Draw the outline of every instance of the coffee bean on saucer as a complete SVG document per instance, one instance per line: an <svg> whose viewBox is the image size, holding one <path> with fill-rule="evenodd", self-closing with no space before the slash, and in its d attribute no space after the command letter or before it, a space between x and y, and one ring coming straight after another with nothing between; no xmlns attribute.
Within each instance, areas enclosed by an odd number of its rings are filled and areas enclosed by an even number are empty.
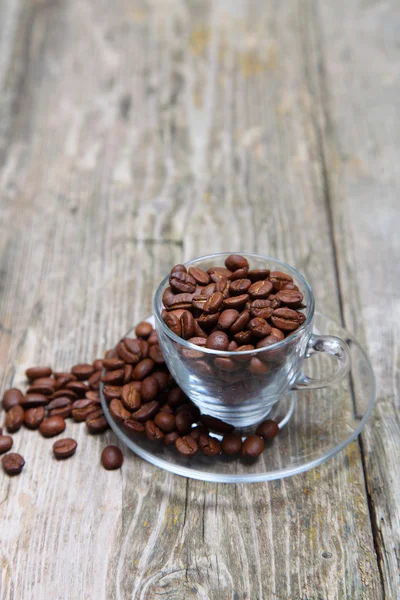
<svg viewBox="0 0 400 600"><path fill-rule="evenodd" d="M190 432L193 422L193 418L190 412L186 410L178 412L175 419L175 424L176 428L180 434L187 434Z"/></svg>
<svg viewBox="0 0 400 600"><path fill-rule="evenodd" d="M198 443L201 450L204 455L212 457L220 454L221 450L221 443L216 438L204 433L200 433Z"/></svg>
<svg viewBox="0 0 400 600"><path fill-rule="evenodd" d="M175 445L176 440L180 437L179 433L176 431L175 431L165 434L164 440L164 444L167 446L170 446Z"/></svg>
<svg viewBox="0 0 400 600"><path fill-rule="evenodd" d="M0 454L4 454L10 450L13 444L13 440L11 436L4 435L0 435Z"/></svg>
<svg viewBox="0 0 400 600"><path fill-rule="evenodd" d="M198 443L189 435L177 438L175 442L175 446L179 452L183 455L187 457L192 457L197 453L198 449Z"/></svg>
<svg viewBox="0 0 400 600"><path fill-rule="evenodd" d="M86 419L85 423L88 430L90 434L95 435L100 434L107 430L109 427L108 423L104 415L100 414L96 411L92 412Z"/></svg>
<svg viewBox="0 0 400 600"><path fill-rule="evenodd" d="M70 457L75 453L77 446L77 442L69 437L64 439L58 440L53 444L53 453L57 459L65 459Z"/></svg>
<svg viewBox="0 0 400 600"><path fill-rule="evenodd" d="M160 347L158 343L157 343L149 347L149 357L158 365L164 365L165 361L164 356Z"/></svg>
<svg viewBox="0 0 400 600"><path fill-rule="evenodd" d="M140 338L144 338L146 339L149 337L153 330L153 328L151 324L145 321L142 321L136 326L135 331L136 336Z"/></svg>
<svg viewBox="0 0 400 600"><path fill-rule="evenodd" d="M66 425L65 421L62 417L58 416L54 416L46 419L42 421L39 427L41 434L45 437L53 437L61 433L65 430Z"/></svg>
<svg viewBox="0 0 400 600"><path fill-rule="evenodd" d="M72 417L75 422L81 422L86 421L86 419L98 409L98 404L97 404L90 400L85 398L86 399L82 399L75 401L72 405Z"/></svg>
<svg viewBox="0 0 400 600"><path fill-rule="evenodd" d="M142 380L150 374L153 370L155 366L154 361L150 358L145 358L136 365L133 372L133 378L136 380Z"/></svg>
<svg viewBox="0 0 400 600"><path fill-rule="evenodd" d="M139 409L141 405L141 394L137 391L136 387L133 382L123 386L120 395L121 400L124 406L127 410L132 411Z"/></svg>
<svg viewBox="0 0 400 600"><path fill-rule="evenodd" d="M10 476L18 475L22 470L25 464L25 460L20 454L14 453L9 453L2 457L2 463L3 469L6 474Z"/></svg>
<svg viewBox="0 0 400 600"><path fill-rule="evenodd" d="M124 422L124 426L127 431L133 433L142 433L146 430L144 424L139 422L139 421L133 419L129 419Z"/></svg>
<svg viewBox="0 0 400 600"><path fill-rule="evenodd" d="M118 469L122 466L123 462L123 455L121 451L117 446L113 445L109 445L104 448L101 455L101 462L103 466L106 470L114 470Z"/></svg>
<svg viewBox="0 0 400 600"><path fill-rule="evenodd" d="M50 377L52 374L52 370L50 367L44 366L39 366L35 367L32 367L26 370L25 374L29 380L34 380L41 377Z"/></svg>
<svg viewBox="0 0 400 600"><path fill-rule="evenodd" d="M19 405L15 405L7 412L6 417L5 424L8 432L12 433L16 432L20 429L23 424L24 420L24 409Z"/></svg>
<svg viewBox="0 0 400 600"><path fill-rule="evenodd" d="M109 401L114 398L120 398L121 396L123 387L121 386L105 385L103 387L103 394L105 398ZM129 385L133 385L131 384L126 384Z"/></svg>
<svg viewBox="0 0 400 600"><path fill-rule="evenodd" d="M164 434L162 430L151 420L147 420L145 424L145 432L148 439L152 441L160 441L164 438Z"/></svg>
<svg viewBox="0 0 400 600"><path fill-rule="evenodd" d="M9 388L4 394L2 401L2 406L5 411L9 411L12 407L18 405L23 396L22 392L18 389L14 388Z"/></svg>
<svg viewBox="0 0 400 600"><path fill-rule="evenodd" d="M160 407L160 403L154 400L141 406L137 411L133 412L132 418L140 422L144 422L148 420L153 418L158 411Z"/></svg>
<svg viewBox="0 0 400 600"><path fill-rule="evenodd" d="M107 385L119 385L123 384L124 378L124 370L122 369L118 369L116 370L108 371L103 375L101 377L101 382Z"/></svg>
<svg viewBox="0 0 400 600"><path fill-rule="evenodd" d="M273 439L278 434L280 430L278 425L275 421L271 420L266 420L259 424L256 430L256 434L260 436L265 440Z"/></svg>
<svg viewBox="0 0 400 600"><path fill-rule="evenodd" d="M30 429L38 429L45 417L45 408L42 406L38 406L40 407L31 408L26 411L24 415L24 421L26 426Z"/></svg>
<svg viewBox="0 0 400 600"><path fill-rule="evenodd" d="M117 422L121 422L131 418L131 412L126 409L120 399L112 399L109 407L110 413L113 419Z"/></svg>
<svg viewBox="0 0 400 600"><path fill-rule="evenodd" d="M242 446L242 439L240 434L234 433L228 433L224 435L221 446L223 453L229 456L233 456L240 453Z"/></svg>
<svg viewBox="0 0 400 600"><path fill-rule="evenodd" d="M154 421L155 425L161 429L165 433L169 433L173 431L176 427L175 417L173 414L169 413L164 410L160 410L160 412L154 417Z"/></svg>
<svg viewBox="0 0 400 600"><path fill-rule="evenodd" d="M201 423L207 427L207 428L222 434L232 432L235 427L217 418L207 415L203 415L200 417Z"/></svg>
<svg viewBox="0 0 400 600"><path fill-rule="evenodd" d="M249 458L255 458L259 456L263 452L264 448L264 442L263 438L258 435L252 434L247 437L243 443L242 448L242 456Z"/></svg>

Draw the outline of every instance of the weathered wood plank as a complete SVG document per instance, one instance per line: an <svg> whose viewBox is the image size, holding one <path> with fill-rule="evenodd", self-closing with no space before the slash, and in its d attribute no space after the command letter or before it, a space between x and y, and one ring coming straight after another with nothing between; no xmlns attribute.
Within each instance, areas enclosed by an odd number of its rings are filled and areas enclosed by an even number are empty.
<svg viewBox="0 0 400 600"><path fill-rule="evenodd" d="M20 12L16 32L29 11L29 36L14 35L5 73L23 72L23 91L17 104L1 104L1 117L6 126L0 142L8 149L0 172L1 214L0 256L2 273L0 349L7 358L2 366L3 386L20 382L24 368L32 362L51 362L59 369L102 352L137 319L150 313L152 292L170 264L214 250L245 249L278 256L300 268L312 282L318 302L334 317L340 315L317 129L312 94L304 73L315 68L314 57L305 50L306 32L297 16L304 3L215 2L94 3L73 1L66 3L33 3ZM1 563L0 597L65 598L123 598L264 598L383 598L375 554L358 444L313 472L283 482L231 487L184 480L159 471L127 453L123 473L105 473L96 467L102 444L70 423L68 432L77 432L80 451L71 463L60 465L50 459L51 442L23 431L17 435L18 446L31 462L18 480L0 480ZM14 78L9 92L18 96Z"/></svg>

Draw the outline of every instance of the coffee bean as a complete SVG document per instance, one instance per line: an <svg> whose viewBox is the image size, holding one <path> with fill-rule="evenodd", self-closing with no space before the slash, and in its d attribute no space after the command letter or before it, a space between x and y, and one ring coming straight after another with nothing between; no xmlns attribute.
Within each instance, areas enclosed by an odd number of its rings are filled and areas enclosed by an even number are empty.
<svg viewBox="0 0 400 600"><path fill-rule="evenodd" d="M212 327L217 324L220 314L219 312L215 313L211 313L209 314L203 313L197 320L198 324L202 327L206 329L210 329Z"/></svg>
<svg viewBox="0 0 400 600"><path fill-rule="evenodd" d="M72 406L72 403L70 398L66 397L58 397L49 402L47 406L47 410L51 410L60 408L64 408L68 406Z"/></svg>
<svg viewBox="0 0 400 600"><path fill-rule="evenodd" d="M70 457L75 453L77 446L77 442L69 437L64 439L58 440L53 444L53 453L57 459L65 459Z"/></svg>
<svg viewBox="0 0 400 600"><path fill-rule="evenodd" d="M124 368L124 372L123 385L124 385L131 382L132 381L133 371L133 365L127 364L125 364Z"/></svg>
<svg viewBox="0 0 400 600"><path fill-rule="evenodd" d="M176 271L180 271L185 273L187 272L187 268L182 264L178 264L174 266L173 266L170 272L171 272L171 274L175 272Z"/></svg>
<svg viewBox="0 0 400 600"><path fill-rule="evenodd" d="M194 279L197 283L204 286L208 285L210 281L210 277L208 273L207 273L201 269L196 267L190 267L189 269L189 273Z"/></svg>
<svg viewBox="0 0 400 600"><path fill-rule="evenodd" d="M255 349L254 345L250 344L247 344L240 346L236 349L236 353L237 353L234 357L234 361L237 362L248 362L251 358L251 356L247 355L242 355L243 352L247 352Z"/></svg>
<svg viewBox="0 0 400 600"><path fill-rule="evenodd" d="M272 328L271 331L270 335L258 342L256 347L259 348L267 347L277 343L277 342L281 341L286 338L285 337L283 333L279 330L275 328Z"/></svg>
<svg viewBox="0 0 400 600"><path fill-rule="evenodd" d="M137 340L132 340L125 337L117 346L117 353L120 358L126 363L134 365L138 363L141 357L141 351L140 346Z"/></svg>
<svg viewBox="0 0 400 600"><path fill-rule="evenodd" d="M267 279L270 273L270 269L252 269L254 270L249 270L248 274L248 278L253 282L254 282Z"/></svg>
<svg viewBox="0 0 400 600"><path fill-rule="evenodd" d="M251 302L249 309L250 313L252 317L257 317L265 319L269 319L273 312L270 300L264 299L259 299Z"/></svg>
<svg viewBox="0 0 400 600"><path fill-rule="evenodd" d="M136 386L132 383L124 385L121 391L120 396L122 402L125 408L129 411L133 411L139 409L141 405L141 394L137 391Z"/></svg>
<svg viewBox="0 0 400 600"><path fill-rule="evenodd" d="M141 406L139 409L132 414L132 418L140 422L144 422L148 420L153 418L159 410L160 406L159 402L154 400Z"/></svg>
<svg viewBox="0 0 400 600"><path fill-rule="evenodd" d="M13 440L11 436L4 435L0 435L0 454L4 454L10 450L13 444Z"/></svg>
<svg viewBox="0 0 400 600"><path fill-rule="evenodd" d="M168 373L164 371L157 371L153 373L153 377L157 380L159 390L162 392L167 389L167 388L169 384L168 378L169 380Z"/></svg>
<svg viewBox="0 0 400 600"><path fill-rule="evenodd" d="M197 453L198 449L198 443L189 435L177 438L175 442L175 446L179 452L183 455L187 457L192 457Z"/></svg>
<svg viewBox="0 0 400 600"><path fill-rule="evenodd" d="M240 268L242 269L237 269L232 273L231 277L231 281L234 281L238 279L246 279L248 274L248 268Z"/></svg>
<svg viewBox="0 0 400 600"><path fill-rule="evenodd" d="M151 420L147 420L145 424L145 432L148 439L152 441L160 441L164 438L164 434L160 428Z"/></svg>
<svg viewBox="0 0 400 600"><path fill-rule="evenodd" d="M226 333L222 331L215 331L208 336L206 343L206 348L222 351L226 351L228 347L229 343L229 339Z"/></svg>
<svg viewBox="0 0 400 600"><path fill-rule="evenodd" d="M83 364L78 364L72 367L71 371L74 376L79 380L87 380L95 371L95 370L92 364L88 364L82 363Z"/></svg>
<svg viewBox="0 0 400 600"><path fill-rule="evenodd" d="M21 405L15 405L7 412L6 417L5 424L8 432L13 433L18 431L21 427L24 421L24 410Z"/></svg>
<svg viewBox="0 0 400 600"><path fill-rule="evenodd" d="M195 321L195 332L194 330L195 337L203 337L205 340L208 337L204 330L202 329L196 320ZM219 318L219 315L218 316Z"/></svg>
<svg viewBox="0 0 400 600"><path fill-rule="evenodd" d="M47 387L51 387L55 388L55 386L56 380L51 377L43 377L35 379L33 385L38 386L43 385Z"/></svg>
<svg viewBox="0 0 400 600"><path fill-rule="evenodd" d="M217 357L214 359L214 363L217 368L227 372L234 372L241 368L241 367L230 358L228 357Z"/></svg>
<svg viewBox="0 0 400 600"><path fill-rule="evenodd" d="M125 363L122 359L114 357L115 358L110 358L104 359L103 364L103 365L105 369L110 371L119 369L123 369L125 365Z"/></svg>
<svg viewBox="0 0 400 600"><path fill-rule="evenodd" d="M177 413L175 420L175 424L176 428L180 434L186 434L190 432L193 422L193 418L190 412L185 410Z"/></svg>
<svg viewBox="0 0 400 600"><path fill-rule="evenodd" d="M242 446L242 440L240 434L234 433L228 433L224 435L221 446L223 453L229 456L233 456L240 453Z"/></svg>
<svg viewBox="0 0 400 600"><path fill-rule="evenodd" d="M66 389L70 390L75 393L78 397L84 397L87 391L89 391L89 387L86 384L81 381L72 381L67 384Z"/></svg>
<svg viewBox="0 0 400 600"><path fill-rule="evenodd" d="M96 411L89 415L86 419L85 423L88 430L90 434L95 435L100 434L107 430L109 427L108 423L104 415L100 414Z"/></svg>
<svg viewBox="0 0 400 600"><path fill-rule="evenodd" d="M123 384L124 376L124 370L122 369L116 369L118 370L107 371L101 378L101 382L108 385L119 385Z"/></svg>
<svg viewBox="0 0 400 600"><path fill-rule="evenodd" d="M153 360L149 358L146 358L139 362L135 367L133 373L133 378L136 380L142 380L150 374L154 368L155 364Z"/></svg>
<svg viewBox="0 0 400 600"><path fill-rule="evenodd" d="M122 390L122 386L104 385L103 390L104 397L109 401L113 399L114 398L120 398L121 396Z"/></svg>
<svg viewBox="0 0 400 600"><path fill-rule="evenodd" d="M95 372L88 380L88 384L91 390L98 390L99 388L100 383L101 379L101 371L95 371Z"/></svg>
<svg viewBox="0 0 400 600"><path fill-rule="evenodd" d="M238 347L238 343L233 340L229 343L228 347L228 351L231 352L235 351Z"/></svg>
<svg viewBox="0 0 400 600"><path fill-rule="evenodd" d="M147 377L142 381L142 385L141 394L143 402L148 402L155 399L159 392L158 382L156 378L154 378L154 374Z"/></svg>
<svg viewBox="0 0 400 600"><path fill-rule="evenodd" d="M24 415L24 421L26 426L30 429L38 429L45 417L45 410L43 406L40 406L35 408L31 408L26 411Z"/></svg>
<svg viewBox="0 0 400 600"><path fill-rule="evenodd" d="M2 465L4 470L7 475L12 476L19 474L22 470L25 464L24 458L19 454L14 453L10 453L3 456L2 461Z"/></svg>
<svg viewBox="0 0 400 600"><path fill-rule="evenodd" d="M59 416L53 416L55 417L50 417L42 421L40 425L39 429L41 433L44 437L53 437L64 431L66 426L65 420Z"/></svg>
<svg viewBox="0 0 400 600"><path fill-rule="evenodd" d="M169 433L167 433L164 438L164 444L167 446L175 445L176 440L180 437L179 433L175 431Z"/></svg>
<svg viewBox="0 0 400 600"><path fill-rule="evenodd" d="M299 327L305 321L305 317L303 314L288 308L280 308L276 309L271 317L271 320L274 326L283 331L293 331Z"/></svg>
<svg viewBox="0 0 400 600"><path fill-rule="evenodd" d="M72 401L78 398L78 394L66 388L62 388L58 390L48 399L51 400L60 397L67 397L71 399Z"/></svg>
<svg viewBox="0 0 400 600"><path fill-rule="evenodd" d="M153 330L153 328L151 324L145 321L142 321L136 326L135 331L136 336L142 338L146 339L149 337Z"/></svg>
<svg viewBox="0 0 400 600"><path fill-rule="evenodd" d="M68 383L72 381L76 381L76 377L71 373L62 373L58 375L57 376L55 380L55 387L56 391L65 387Z"/></svg>
<svg viewBox="0 0 400 600"><path fill-rule="evenodd" d="M254 375L263 375L267 374L270 370L269 366L267 364L263 363L261 359L257 357L252 357L250 361L249 367L248 367L250 372Z"/></svg>
<svg viewBox="0 0 400 600"><path fill-rule="evenodd" d="M86 419L98 409L98 404L95 403L88 399L81 399L83 400L78 400L73 403L72 408L72 415L73 419L77 422L81 422L86 421Z"/></svg>
<svg viewBox="0 0 400 600"><path fill-rule="evenodd" d="M246 294L251 286L252 285L250 280L245 278L246 279L238 279L231 282L229 287L229 291L232 297L233 296L239 296L243 294Z"/></svg>
<svg viewBox="0 0 400 600"><path fill-rule="evenodd" d="M37 386L35 382L39 380L35 380L34 384L28 387L27 392L27 394L39 394L47 396L51 396L54 392L55 391L55 387L54 385L42 384L37 384Z"/></svg>
<svg viewBox="0 0 400 600"><path fill-rule="evenodd" d="M149 347L149 357L158 365L164 365L165 362L163 354L158 342L157 343ZM193 318L193 322L194 324L194 320Z"/></svg>
<svg viewBox="0 0 400 600"><path fill-rule="evenodd" d="M188 311L184 311L180 318L181 332L181 337L186 340L194 336L194 332L195 320L192 314Z"/></svg>
<svg viewBox="0 0 400 600"><path fill-rule="evenodd" d="M195 294L186 293L174 294L169 300L167 305L165 304L167 311L171 311L179 309L190 309L192 305L192 301Z"/></svg>
<svg viewBox="0 0 400 600"><path fill-rule="evenodd" d="M230 333L234 335L238 333L243 330L246 326L250 319L250 314L247 310L243 310L239 315L230 328Z"/></svg>
<svg viewBox="0 0 400 600"><path fill-rule="evenodd" d="M223 294L220 292L214 292L207 300L204 305L203 308L204 312L208 314L213 314L218 312L221 307L224 300Z"/></svg>
<svg viewBox="0 0 400 600"><path fill-rule="evenodd" d="M170 286L175 293L194 293L196 286L196 280L189 274L182 271L178 271L180 272L175 272L171 275L169 280Z"/></svg>
<svg viewBox="0 0 400 600"><path fill-rule="evenodd" d="M163 320L169 329L176 335L180 337L182 332L180 319L177 314L174 313L174 312L170 312L165 315Z"/></svg>
<svg viewBox="0 0 400 600"><path fill-rule="evenodd" d="M50 367L42 366L38 366L36 367L32 367L26 370L25 373L28 379L30 380L34 380L41 377L48 377L52 374L52 370Z"/></svg>
<svg viewBox="0 0 400 600"><path fill-rule="evenodd" d="M185 395L182 390L178 387L175 387L170 390L168 394L168 398L167 401L169 406L174 409L178 408L181 405L185 403L187 399Z"/></svg>
<svg viewBox="0 0 400 600"><path fill-rule="evenodd" d="M175 417L174 415L163 410L162 410L154 417L154 422L163 432L167 433L172 432L175 428L176 424L175 423Z"/></svg>
<svg viewBox="0 0 400 600"><path fill-rule="evenodd" d="M235 427L217 418L213 417L209 415L203 415L200 417L201 423L207 427L207 428L222 434L232 432Z"/></svg>
<svg viewBox="0 0 400 600"><path fill-rule="evenodd" d="M107 470L115 470L121 468L123 461L123 455L121 451L117 446L113 445L109 445L104 448L101 455L101 463L103 467Z"/></svg>
<svg viewBox="0 0 400 600"><path fill-rule="evenodd" d="M23 397L22 393L19 389L11 388L5 392L3 396L2 402L2 406L5 411L9 411L12 407L18 405Z"/></svg>
<svg viewBox="0 0 400 600"><path fill-rule="evenodd" d="M101 371L103 368L103 359L97 359L93 362L93 366L95 370L96 371Z"/></svg>
<svg viewBox="0 0 400 600"><path fill-rule="evenodd" d="M279 299L276 294L270 294L268 298L268 299L271 303L271 308L274 309L279 308L281 304L280 300Z"/></svg>
<svg viewBox="0 0 400 600"><path fill-rule="evenodd" d="M266 321L265 319L258 317L254 317L256 318L251 319L247 325L248 330L251 332L254 337L259 338L263 338L269 335L272 329L270 325Z"/></svg>
<svg viewBox="0 0 400 600"><path fill-rule="evenodd" d="M208 275L209 274L211 281L215 283L216 282L222 277L227 277L225 278L230 279L232 272L229 270L222 267L212 267L207 270Z"/></svg>
<svg viewBox="0 0 400 600"><path fill-rule="evenodd" d="M142 433L146 430L144 424L139 422L139 421L132 419L128 419L128 420L124 422L124 426L127 431L133 433Z"/></svg>
<svg viewBox="0 0 400 600"><path fill-rule="evenodd" d="M303 295L300 291L284 289L278 292L277 297L280 301L282 305L292 309L296 309L302 305Z"/></svg>
<svg viewBox="0 0 400 600"><path fill-rule="evenodd" d="M99 403L100 403L100 396L98 392L99 391L94 391L90 390L92 391L87 392L85 396L85 398L94 402Z"/></svg>
<svg viewBox="0 0 400 600"><path fill-rule="evenodd" d="M71 406L67 406L65 407L52 409L51 411L48 411L48 417L61 416L59 417L65 418L63 419L70 418L72 415L72 404Z"/></svg>
<svg viewBox="0 0 400 600"><path fill-rule="evenodd" d="M253 339L252 333L248 330L243 330L245 331L241 331L234 335L234 340L240 345L238 346L252 344L250 343L254 340Z"/></svg>
<svg viewBox="0 0 400 600"><path fill-rule="evenodd" d="M279 292L279 291L283 289L286 284L290 283L294 282L293 281L292 277L285 273L277 271L274 272L270 272L269 279L273 286L275 291Z"/></svg>
<svg viewBox="0 0 400 600"><path fill-rule="evenodd" d="M126 409L120 400L116 399L112 399L109 407L110 413L113 418L116 422L121 422L131 418L131 412Z"/></svg>
<svg viewBox="0 0 400 600"><path fill-rule="evenodd" d="M273 439L278 434L280 430L278 425L275 421L271 420L266 420L259 424L256 430L256 434L260 436L265 440Z"/></svg>
<svg viewBox="0 0 400 600"><path fill-rule="evenodd" d="M254 434L250 434L243 443L242 448L242 456L249 458L255 458L259 456L263 452L264 448L264 440L259 436Z"/></svg>
<svg viewBox="0 0 400 600"><path fill-rule="evenodd" d="M220 315L218 320L217 327L222 330L228 330L238 318L240 313L234 309L227 309L222 311Z"/></svg>
<svg viewBox="0 0 400 600"><path fill-rule="evenodd" d="M198 443L201 450L204 455L211 457L219 455L221 452L221 443L215 438L209 435L204 433L200 433Z"/></svg>
<svg viewBox="0 0 400 600"><path fill-rule="evenodd" d="M240 311L244 306L249 299L249 295L247 294L240 294L242 295L230 297L223 300L223 307L227 309L229 308L238 310Z"/></svg>
<svg viewBox="0 0 400 600"><path fill-rule="evenodd" d="M271 293L272 289L272 284L268 279L263 281L257 281L252 284L248 291L248 292L252 299L262 299L266 298Z"/></svg>
<svg viewBox="0 0 400 600"><path fill-rule="evenodd" d="M243 256L239 254L230 254L225 260L225 267L231 271L234 271L238 269L247 268L249 268L249 264L246 258Z"/></svg>

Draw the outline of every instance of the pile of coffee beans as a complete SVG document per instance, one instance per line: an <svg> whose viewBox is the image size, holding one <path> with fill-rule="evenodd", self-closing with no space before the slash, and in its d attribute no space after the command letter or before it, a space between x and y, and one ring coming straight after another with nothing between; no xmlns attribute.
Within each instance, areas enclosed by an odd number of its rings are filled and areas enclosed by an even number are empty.
<svg viewBox="0 0 400 600"><path fill-rule="evenodd" d="M258 426L255 434L251 434L243 441L231 425L213 417L200 414L199 410L176 384L166 366L156 332L148 322L142 322L135 328L136 338L122 338L114 350L106 351L104 359L97 359L92 363L77 364L68 372L55 372L49 367L32 367L25 372L29 383L25 392L13 387L6 391L2 400L2 406L6 414L4 427L8 434L16 434L22 427L37 431L46 439L64 433L67 418L79 423L85 423L88 434L103 434L109 427L100 402L99 388L101 383L111 416L131 436L145 435L151 442L173 447L185 457L192 457L199 451L206 456L213 457L223 454L227 456L241 456L254 459L264 451L264 441L274 438L279 432L279 426L272 420L265 421ZM20 474L26 462L20 454L8 452L13 448L13 438L0 428L0 453L4 472L9 475ZM107 446L102 452L101 463L106 470L119 469L123 462L122 452L115 446ZM78 444L71 437L56 440L53 446L54 458L64 460L74 455Z"/></svg>
<svg viewBox="0 0 400 600"><path fill-rule="evenodd" d="M164 292L162 317L167 326L178 336L196 345L214 350L239 352L267 347L280 341L290 335L304 323L306 317L299 309L305 308L302 294L290 275L279 271L272 272L268 269L251 269L247 259L240 255L232 254L225 259L225 267L219 266L212 267L205 271L196 267L187 268L180 264L174 266L170 271L169 285ZM230 364L224 362L230 359L219 357L219 368L229 370Z"/></svg>

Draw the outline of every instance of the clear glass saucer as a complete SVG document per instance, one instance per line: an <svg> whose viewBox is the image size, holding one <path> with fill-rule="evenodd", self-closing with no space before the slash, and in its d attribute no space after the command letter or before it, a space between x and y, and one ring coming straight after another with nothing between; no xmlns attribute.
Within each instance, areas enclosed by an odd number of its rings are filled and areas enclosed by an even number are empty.
<svg viewBox="0 0 400 600"><path fill-rule="evenodd" d="M291 476L312 469L340 452L359 435L370 416L374 406L376 394L374 374L368 357L355 337L334 320L316 311L314 322L314 333L335 335L345 340L350 345L352 364L351 373L339 384L319 390L293 392L282 398L270 417L279 423L281 430L278 436L266 445L263 454L252 463L240 458L232 458L221 455L217 457L206 457L200 452L190 459L179 454L175 448L151 442L143 435L127 434L123 427L112 419L100 387L101 403L106 417L111 427L122 442L140 457L161 468L179 475L205 481L228 483L245 483L267 481ZM308 376L322 377L331 371L330 358L323 354L317 354L304 362L304 370ZM126 337L134 337L134 328L127 333ZM154 325L154 317L146 319Z"/></svg>

